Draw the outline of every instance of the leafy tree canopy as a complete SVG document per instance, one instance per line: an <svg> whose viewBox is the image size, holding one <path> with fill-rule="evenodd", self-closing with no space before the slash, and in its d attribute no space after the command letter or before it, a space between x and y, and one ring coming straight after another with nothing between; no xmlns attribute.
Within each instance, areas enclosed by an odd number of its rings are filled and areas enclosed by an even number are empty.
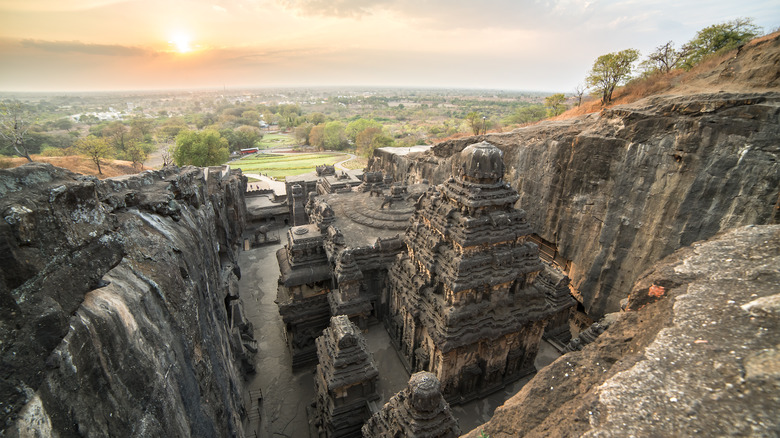
<svg viewBox="0 0 780 438"><path fill-rule="evenodd" d="M360 118L348 123L345 129L346 134L348 139L355 142L358 134L366 129L371 127L378 128L382 129L382 124L372 119L367 119Z"/></svg>
<svg viewBox="0 0 780 438"><path fill-rule="evenodd" d="M705 56L716 53L731 50L749 41L759 35L761 31L760 27L753 24L751 18L739 18L737 19L707 27L699 31L693 39L684 45L682 50L683 54L682 67L688 70L701 61Z"/></svg>
<svg viewBox="0 0 780 438"><path fill-rule="evenodd" d="M237 151L244 149L255 147L263 137L261 130L257 127L244 125L234 129L224 129L220 130L221 136L227 140L230 151Z"/></svg>
<svg viewBox="0 0 780 438"><path fill-rule="evenodd" d="M104 160L112 155L113 151L107 140L104 138L97 137L93 135L90 135L85 138L80 139L76 144L77 150L83 154L86 155L96 164L99 174L102 175L101 164Z"/></svg>
<svg viewBox="0 0 780 438"><path fill-rule="evenodd" d="M179 133L176 138L176 147L173 156L175 163L180 166L187 165L192 165L202 167L220 165L227 161L229 157L228 142L215 130L208 129L203 131L196 131L184 130Z"/></svg>
<svg viewBox="0 0 780 438"><path fill-rule="evenodd" d="M309 144L323 151L325 147L324 138L324 132L325 124L319 124L312 127L309 134Z"/></svg>
<svg viewBox="0 0 780 438"><path fill-rule="evenodd" d="M567 105L565 103L566 99L564 93L559 93L551 95L545 98L545 106L547 109L547 117L553 117L561 114L567 109Z"/></svg>
<svg viewBox="0 0 780 438"><path fill-rule="evenodd" d="M612 95L616 86L623 84L631 77L633 63L639 58L639 51L635 49L627 49L622 51L605 54L598 57L593 66L591 71L586 79L588 86L594 88L595 92L601 95L602 104L608 104L612 99Z"/></svg>
<svg viewBox="0 0 780 438"><path fill-rule="evenodd" d="M345 149L348 145L344 124L338 121L333 121L325 124L324 129L324 145L326 149L337 150Z"/></svg>
<svg viewBox="0 0 780 438"><path fill-rule="evenodd" d="M471 111L466 116L466 120L474 135L479 135L483 129L484 121L484 116L474 111Z"/></svg>

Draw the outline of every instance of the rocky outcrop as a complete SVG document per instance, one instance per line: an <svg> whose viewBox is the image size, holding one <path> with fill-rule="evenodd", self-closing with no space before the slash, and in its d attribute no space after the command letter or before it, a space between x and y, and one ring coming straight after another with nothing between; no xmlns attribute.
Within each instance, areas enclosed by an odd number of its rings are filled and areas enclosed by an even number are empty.
<svg viewBox="0 0 780 438"><path fill-rule="evenodd" d="M513 397L497 410L489 422L465 435L477 438L483 431L492 437L621 436L775 436L780 428L780 255L780 225L740 227L678 251L657 264L634 285L627 303L628 311L620 314L596 340L579 351L567 353L542 370Z"/></svg>
<svg viewBox="0 0 780 438"><path fill-rule="evenodd" d="M777 223L780 180L780 144L780 92L754 94L717 93L680 96L658 96L573 119L545 122L508 133L472 137L440 143L428 151L397 155L388 150L379 150L370 164L372 170L392 171L397 181L443 183L453 155L470 145L486 140L502 149L507 170L505 178L521 195L515 206L526 211L528 223L542 238L556 245L560 255L572 262L568 274L588 314L595 318L619 309L619 303L642 272L677 249L740 225Z"/></svg>
<svg viewBox="0 0 780 438"><path fill-rule="evenodd" d="M246 181L240 173L218 168L169 168L101 181L44 164L32 164L0 172L0 268L0 354L2 378L0 385L0 427L7 436L38 434L42 436L241 436L242 403L239 364L245 354L242 335L231 327L244 326L234 302L237 297L237 251L245 216L243 196Z"/></svg>

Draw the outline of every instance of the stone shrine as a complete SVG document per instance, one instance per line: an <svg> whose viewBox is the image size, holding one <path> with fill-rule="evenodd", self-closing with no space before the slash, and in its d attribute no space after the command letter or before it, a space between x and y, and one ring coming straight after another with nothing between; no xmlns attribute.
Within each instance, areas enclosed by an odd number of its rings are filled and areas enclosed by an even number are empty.
<svg viewBox="0 0 780 438"><path fill-rule="evenodd" d="M403 437L408 438L454 438L460 436L460 430L448 404L442 396L440 389L440 383L434 374L427 372L420 372L411 376L407 388L393 396L380 411L373 415L363 427L362 431L365 438Z"/></svg>
<svg viewBox="0 0 780 438"><path fill-rule="evenodd" d="M332 316L330 325L316 341L319 364L315 373L315 401L316 405L315 424L318 428L320 437L361 437L361 426L371 415L370 403L380 399L377 391L378 371L368 350L365 339L359 329L345 316Z"/></svg>
<svg viewBox="0 0 780 438"><path fill-rule="evenodd" d="M398 254L405 249L401 235L414 211L414 202L427 188L427 184L409 187L396 187L392 206L381 209L383 200L368 193L351 189L347 192L318 195L309 191L304 213L310 223L292 227L287 234L287 245L277 252L280 273L277 303L285 325L285 331L295 368L316 361L315 340L328 325L331 315L346 315L361 328L366 329L370 321L379 321L386 313L386 297L381 296L388 270ZM382 181L380 173L374 180Z"/></svg>
<svg viewBox="0 0 780 438"><path fill-rule="evenodd" d="M322 243L324 237L317 224L311 224L291 227L287 234L287 245L276 252L280 270L280 276L276 302L286 328L287 343L292 355L292 366L296 367L314 361L316 357L315 339L327 325L330 314L327 294L332 289L331 272Z"/></svg>
<svg viewBox="0 0 780 438"><path fill-rule="evenodd" d="M526 240L532 231L525 219L525 212L513 207L519 195L503 181L504 167L501 150L485 141L465 148L452 162L452 176L442 185L430 189L417 200L417 208L405 235L407 251L399 255L389 272L387 290L389 313L385 321L407 369L413 372L425 370L434 373L441 383L443 396L451 403L460 403L494 392L507 384L535 371L534 362L545 326L554 316L568 311L575 303L572 298L549 292L555 286L537 287L535 281L544 267L539 258L537 245Z"/></svg>

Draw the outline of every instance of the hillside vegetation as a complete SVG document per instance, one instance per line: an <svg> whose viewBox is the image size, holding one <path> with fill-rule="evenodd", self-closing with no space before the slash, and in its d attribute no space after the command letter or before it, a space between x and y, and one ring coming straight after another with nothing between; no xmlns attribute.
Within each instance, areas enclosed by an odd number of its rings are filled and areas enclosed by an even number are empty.
<svg viewBox="0 0 780 438"><path fill-rule="evenodd" d="M780 87L780 32L775 32L755 39L735 49L708 57L688 71L678 68L666 73L657 72L647 77L634 79L625 86L616 89L611 104L604 106L599 99L584 101L580 107L575 107L552 119L557 120L567 119L584 114L598 112L606 108L632 103L653 95L688 95L702 93L732 92L732 93L777 91Z"/></svg>

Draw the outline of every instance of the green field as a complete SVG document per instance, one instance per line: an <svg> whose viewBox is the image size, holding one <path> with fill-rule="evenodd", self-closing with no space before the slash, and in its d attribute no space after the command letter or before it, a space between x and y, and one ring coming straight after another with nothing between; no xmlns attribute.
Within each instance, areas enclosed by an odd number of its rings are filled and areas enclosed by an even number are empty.
<svg viewBox="0 0 780 438"><path fill-rule="evenodd" d="M267 149L281 147L290 147L299 146L295 139L292 135L284 134L264 134L263 138L258 142L258 147L261 149Z"/></svg>
<svg viewBox="0 0 780 438"><path fill-rule="evenodd" d="M319 154L302 153L298 154L259 154L244 158L230 163L232 167L240 168L245 173L263 173L276 178L282 180L287 176L297 175L313 171L317 165L328 164L332 164L347 159L349 155L339 154Z"/></svg>

